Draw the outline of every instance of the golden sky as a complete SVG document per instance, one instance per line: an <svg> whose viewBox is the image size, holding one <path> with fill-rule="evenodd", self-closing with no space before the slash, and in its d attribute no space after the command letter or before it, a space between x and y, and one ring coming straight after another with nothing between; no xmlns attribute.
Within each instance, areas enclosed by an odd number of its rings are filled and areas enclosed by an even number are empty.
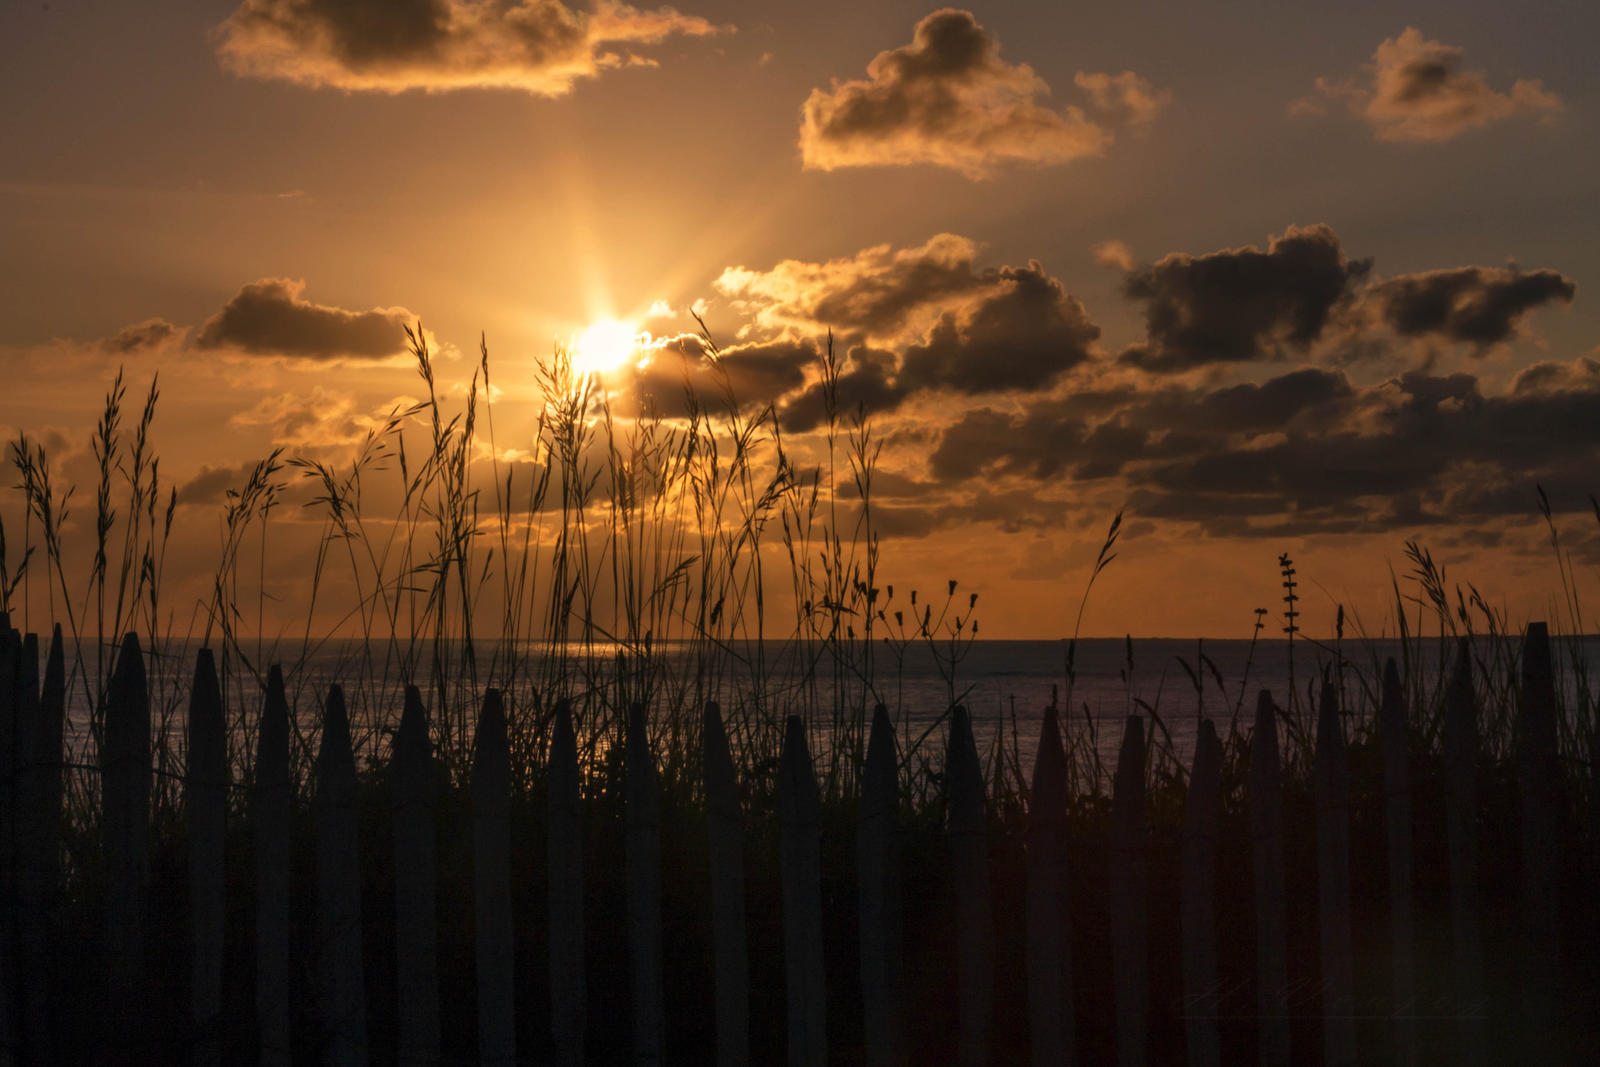
<svg viewBox="0 0 1600 1067"><path fill-rule="evenodd" d="M495 440L475 444L474 463L535 466L540 361L572 344L624 423L648 411L681 425L685 377L708 396L730 382L744 419L763 419L800 467L826 463L822 357L832 334L839 410L869 414L879 452L871 516L883 543L878 578L901 589L977 591L984 637L1064 637L1111 515L1126 513L1116 560L1099 579L1083 628L1094 635L1249 636L1258 606L1278 610L1278 555L1295 559L1308 630L1326 634L1341 603L1372 632L1393 627L1391 569L1405 582L1410 539L1516 619L1557 614L1562 583L1534 486L1545 489L1580 589L1591 589L1600 538L1589 494L1600 493L1600 319L1586 293L1600 269L1593 49L1600 13L1576 4L1116 5L697 4L677 8L528 0L228 0L142 5L53 2L0 10L0 368L0 431L44 445L57 486L76 485L66 551L87 564L98 474L90 434L115 374L126 374L129 433L153 376L162 384L151 440L177 501L166 579L174 628L191 626L222 551L226 498L267 453L348 466L368 433L425 397L402 326L426 327L442 404L460 411L488 345ZM288 468L271 559L278 605L293 602L322 526L304 468ZM19 493L0 503L13 570L29 528ZM833 481L847 513L854 507L842 437ZM399 420L413 449L431 433L418 411ZM722 351L716 371L694 312ZM395 498L373 490L373 522ZM36 570L29 607L46 610Z"/></svg>

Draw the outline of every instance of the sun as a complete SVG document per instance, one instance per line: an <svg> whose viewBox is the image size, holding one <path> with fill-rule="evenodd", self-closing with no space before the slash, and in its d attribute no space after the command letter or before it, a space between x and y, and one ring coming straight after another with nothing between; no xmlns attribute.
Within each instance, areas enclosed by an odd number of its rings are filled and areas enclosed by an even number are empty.
<svg viewBox="0 0 1600 1067"><path fill-rule="evenodd" d="M601 319L588 326L572 343L573 370L581 375L604 374L615 370L632 360L649 337L635 323L614 319Z"/></svg>

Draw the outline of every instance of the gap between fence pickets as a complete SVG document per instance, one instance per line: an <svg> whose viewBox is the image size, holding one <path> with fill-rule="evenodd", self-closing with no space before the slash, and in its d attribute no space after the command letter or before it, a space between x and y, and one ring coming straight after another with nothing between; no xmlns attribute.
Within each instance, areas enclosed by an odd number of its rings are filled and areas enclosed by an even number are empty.
<svg viewBox="0 0 1600 1067"><path fill-rule="evenodd" d="M102 787L107 888L105 981L125 983L109 1008L127 1024L105 1034L108 1055L140 1055L144 902L149 894L150 731L143 653L132 634L121 644L107 692ZM59 840L41 831L60 810L65 671L58 627L40 687L37 639L5 628L0 645L0 725L11 737L4 766L7 929L44 912L60 889ZM317 980L323 1043L344 1062L364 1062L367 1054L355 768L342 690L329 688L315 770ZM1557 951L1557 749L1553 673L1546 627L1531 624L1522 645L1518 761L1523 841L1523 1047L1549 1048L1549 963ZM433 795L437 787L424 708L410 689L392 764L402 1061L423 1062L438 1055ZM186 787L192 920L192 1009L196 1062L218 1062L220 1051L226 800L225 726L213 661L201 651L191 692ZM514 964L510 901L509 748L502 696L489 689L480 716L471 782L481 1053L485 1063L515 1063ZM905 1063L900 977L897 762L893 729L883 708L875 712L858 823L863 993L870 1062ZM1074 1052L1064 839L1065 773L1054 709L1045 713L1028 830L1029 1018L1037 1062L1071 1062ZM791 1063L821 1063L827 1055L817 784L801 719L787 721L778 781ZM257 1017L263 1063L288 1063L289 825L289 714L280 670L269 671L255 766ZM992 1051L994 950L982 773L966 710L952 712L945 771L958 917L959 1043L963 1062L985 1062ZM1356 1063L1349 887L1349 765L1336 691L1323 685L1314 764L1324 1061ZM1445 792L1461 1062L1482 1062L1486 1009L1476 863L1476 716L1469 645L1462 641L1445 699ZM1181 843L1184 1028L1190 1063L1220 1062L1214 900L1221 749L1211 722L1199 724ZM1258 1050L1263 1064L1289 1061L1283 823L1276 705L1263 690L1250 743L1248 791L1257 904ZM1119 1057L1132 1064L1146 1055L1148 973L1143 721L1129 717L1115 778L1110 882ZM659 783L641 706L631 707L626 741L627 883L636 1061L659 1062L663 1047ZM551 914L552 1004L559 1061L583 1061L581 797L570 706L557 708L549 764ZM744 959L742 817L719 708L707 706L703 737L710 826L720 1063L748 1060L748 962ZM1415 1056L1410 785L1406 695L1392 660L1385 667L1379 716L1388 845L1395 1055ZM0 1052L41 1054L48 1040L49 987L30 966L4 995L26 1010L0 1013ZM42 945L33 935L0 939L0 960L35 961Z"/></svg>

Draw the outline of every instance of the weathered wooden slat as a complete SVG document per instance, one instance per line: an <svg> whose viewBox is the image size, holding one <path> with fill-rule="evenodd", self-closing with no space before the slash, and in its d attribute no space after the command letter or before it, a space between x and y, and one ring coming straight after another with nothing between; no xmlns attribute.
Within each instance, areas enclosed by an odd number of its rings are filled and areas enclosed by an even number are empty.
<svg viewBox="0 0 1600 1067"><path fill-rule="evenodd" d="M1275 706L1269 691L1261 690L1250 747L1248 779L1257 924L1258 1020L1258 1054L1263 1067L1287 1067L1290 1061L1290 1022L1288 1014L1287 939L1284 863L1285 854L1281 779Z"/></svg>
<svg viewBox="0 0 1600 1067"><path fill-rule="evenodd" d="M108 688L104 726L104 751L101 756L104 846L108 881L105 944L108 1003L113 1020L104 1034L113 1057L125 1060L140 1058L145 1026L144 920L149 890L149 830L151 779L151 732L145 667L138 637L130 632L123 641Z"/></svg>
<svg viewBox="0 0 1600 1067"><path fill-rule="evenodd" d="M292 782L290 777L288 708L281 669L276 664L271 667L258 731L253 800L255 831L256 920L256 1011L262 1067L287 1067L291 1062L289 980Z"/></svg>
<svg viewBox="0 0 1600 1067"><path fill-rule="evenodd" d="M1220 990L1218 982L1216 920L1215 916L1217 851L1222 753L1214 725L1208 718L1200 723L1186 800L1181 842L1181 884L1180 911L1184 1018L1189 1067L1220 1067Z"/></svg>
<svg viewBox="0 0 1600 1067"><path fill-rule="evenodd" d="M1527 1062L1555 1062L1558 1053L1553 1043L1559 1015L1557 976L1561 967L1560 906L1558 887L1559 851L1557 782L1559 773L1553 668L1547 625L1530 622L1522 644L1520 710L1517 734L1517 756L1521 812L1523 895L1521 911L1523 1043L1520 1052Z"/></svg>
<svg viewBox="0 0 1600 1067"><path fill-rule="evenodd" d="M701 738L707 807L717 1043L717 1062L724 1067L749 1063L749 973L746 925L743 844L743 819L731 753L720 708L714 701L706 704Z"/></svg>
<svg viewBox="0 0 1600 1067"><path fill-rule="evenodd" d="M1346 744L1339 716L1338 696L1330 679L1322 686L1313 773L1316 809L1319 927L1321 958L1324 1058L1329 1067L1353 1067L1357 1060L1354 996L1349 841L1350 834L1349 781Z"/></svg>
<svg viewBox="0 0 1600 1067"><path fill-rule="evenodd" d="M437 1063L440 1055L440 1015L437 940L437 828L438 780L435 770L427 713L417 686L406 685L400 725L395 736L390 775L392 815L391 824L395 860L396 956L398 1062L406 1067Z"/></svg>
<svg viewBox="0 0 1600 1067"><path fill-rule="evenodd" d="M195 1033L193 1055L195 1064L221 1064L222 1010L226 899L225 876L225 842L228 782L225 722L220 689L211 650L203 647L197 654L189 710L185 801L189 838L189 882L192 935L191 1012Z"/></svg>
<svg viewBox="0 0 1600 1067"><path fill-rule="evenodd" d="M625 754L625 868L634 1036L634 1062L640 1065L661 1064L664 1053L664 979L661 887L660 816L659 777L648 742L643 705L635 704L630 709Z"/></svg>
<svg viewBox="0 0 1600 1067"><path fill-rule="evenodd" d="M1393 1036L1395 1062L1403 1067L1411 1067L1417 1062L1415 938L1413 912L1413 873L1412 814L1406 696L1396 663L1391 657L1385 665L1379 711L1381 745L1383 756L1391 918L1391 936Z"/></svg>
<svg viewBox="0 0 1600 1067"><path fill-rule="evenodd" d="M1044 713L1030 791L1027 836L1026 896L1028 1013L1033 1063L1038 1067L1059 1067L1076 1063L1075 1026L1072 985L1067 871L1067 768L1056 708L1052 705Z"/></svg>
<svg viewBox="0 0 1600 1067"><path fill-rule="evenodd" d="M1473 687L1470 641L1462 637L1447 694L1444 729L1446 830L1448 843L1457 1022L1459 1039L1456 1061L1464 1067L1477 1067L1485 1062L1488 1035L1478 873L1477 808L1478 709Z"/></svg>
<svg viewBox="0 0 1600 1067"><path fill-rule="evenodd" d="M510 767L506 720L500 690L490 687L485 693L476 729L472 784L476 972L478 984L478 1021L480 1062L487 1067L511 1067L516 1061L515 1016L514 933L510 889Z"/></svg>
<svg viewBox="0 0 1600 1067"><path fill-rule="evenodd" d="M953 709L945 765L947 805L957 903L958 940L959 1032L959 1060L966 1067L990 1063L994 986L994 936L985 805L985 786L969 716L964 706Z"/></svg>
<svg viewBox="0 0 1600 1067"><path fill-rule="evenodd" d="M1148 883L1144 769L1145 745L1142 717L1130 714L1127 719L1114 781L1111 849L1109 878L1113 957L1113 977L1116 1006L1118 1060L1122 1067L1136 1067L1147 1061L1148 1001L1148 927L1147 904Z"/></svg>
<svg viewBox="0 0 1600 1067"><path fill-rule="evenodd" d="M355 765L342 687L336 684L329 688L317 761L314 812L316 843L318 1001L323 1030L320 1041L326 1063L342 1065L366 1065L368 1058L361 920L361 887Z"/></svg>
<svg viewBox="0 0 1600 1067"><path fill-rule="evenodd" d="M779 766L778 797L788 1031L788 1062L794 1067L823 1064L827 1061L826 1004L820 874L820 807L817 783L800 716L788 716Z"/></svg>
<svg viewBox="0 0 1600 1067"><path fill-rule="evenodd" d="M557 1067L578 1067L584 1060L587 997L584 947L583 848L581 794L575 737L570 704L564 699L557 705L547 773L548 805L547 855L549 886L549 974L554 1052Z"/></svg>
<svg viewBox="0 0 1600 1067"><path fill-rule="evenodd" d="M907 1060L904 1026L903 978L902 841L898 756L894 731L887 709L880 703L874 712L862 782L862 794L858 812L857 849L859 880L859 916L863 1017L867 1062L872 1067L901 1067Z"/></svg>

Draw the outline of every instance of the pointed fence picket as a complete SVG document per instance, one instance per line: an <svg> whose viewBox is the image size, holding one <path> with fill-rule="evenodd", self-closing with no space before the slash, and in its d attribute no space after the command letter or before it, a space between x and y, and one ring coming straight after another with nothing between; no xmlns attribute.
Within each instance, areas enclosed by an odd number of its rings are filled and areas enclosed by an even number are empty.
<svg viewBox="0 0 1600 1067"><path fill-rule="evenodd" d="M427 716L418 687L405 687L401 720L396 734L390 771L392 837L395 860L397 1060L404 1067L419 1067L439 1061L440 1033L437 933L437 783Z"/></svg>
<svg viewBox="0 0 1600 1067"><path fill-rule="evenodd" d="M1388 849L1394 1061L1399 1067L1412 1067L1417 1062L1416 1003L1416 975L1412 851L1412 801L1410 777L1406 695L1396 662L1391 657L1384 667L1379 711Z"/></svg>
<svg viewBox="0 0 1600 1067"><path fill-rule="evenodd" d="M858 811L857 848L859 891L858 911L863 1017L867 1063L872 1067L899 1067L906 1062L903 992L903 939L899 763L894 730L887 710L881 703L874 711L862 781L862 794Z"/></svg>
<svg viewBox="0 0 1600 1067"><path fill-rule="evenodd" d="M102 760L102 787L107 894L105 941L107 996L111 1019L105 1031L107 1050L113 1059L127 1062L141 1059L143 1028L146 1021L144 956L145 916L150 880L149 835L151 780L151 724L145 665L138 638L130 632L122 643L108 690L104 726L105 750Z"/></svg>
<svg viewBox="0 0 1600 1067"><path fill-rule="evenodd" d="M1221 1067L1216 917L1216 873L1222 751L1214 725L1208 718L1200 723L1186 798L1180 848L1181 883L1180 910L1182 970L1182 1010L1189 1067Z"/></svg>
<svg viewBox="0 0 1600 1067"><path fill-rule="evenodd" d="M800 716L789 716L779 763L778 797L788 1033L788 1062L795 1067L824 1064L827 1058L826 1003L820 873L820 810L817 783Z"/></svg>
<svg viewBox="0 0 1600 1067"><path fill-rule="evenodd" d="M634 1040L634 1062L641 1067L662 1063L664 1055L664 969L663 950L659 780L648 740L643 706L635 704L630 708L625 751L625 800L626 810L625 871Z"/></svg>
<svg viewBox="0 0 1600 1067"><path fill-rule="evenodd" d="M361 924L361 886L356 798L357 781L347 712L341 686L332 684L328 692L317 759L314 808L316 843L316 919L318 962L318 1012L321 1023L320 1043L326 1063L362 1067L368 1062L368 1049Z"/></svg>
<svg viewBox="0 0 1600 1067"><path fill-rule="evenodd" d="M720 1067L733 1067L749 1063L749 970L746 928L743 819L733 763L720 708L715 702L707 702L702 726L702 752L706 798L714 968L717 1059Z"/></svg>
<svg viewBox="0 0 1600 1067"><path fill-rule="evenodd" d="M1055 706L1044 712L1031 786L1027 846L1026 892L1028 1019L1034 1065L1041 1067L1075 1063L1075 1020L1072 1001L1070 934L1067 871L1067 767Z"/></svg>
<svg viewBox="0 0 1600 1067"><path fill-rule="evenodd" d="M1113 953L1113 978L1116 1006L1118 1061L1124 1067L1137 1067L1147 1061L1148 1003L1147 891L1148 883L1145 802L1145 743L1142 717L1130 714L1127 719L1113 785L1112 838L1109 879Z"/></svg>
<svg viewBox="0 0 1600 1067"><path fill-rule="evenodd" d="M1558 801L1555 788L1559 773L1553 668L1547 626L1542 623L1529 624L1522 644L1519 729L1517 735L1518 788L1520 793L1522 846L1521 981L1523 1037L1522 1053L1528 1062L1555 1062L1558 1053L1553 1044L1560 1014L1555 977L1561 965L1560 910L1558 888Z"/></svg>
<svg viewBox="0 0 1600 1067"><path fill-rule="evenodd" d="M953 708L945 767L949 827L957 905L958 982L959 988L959 1058L964 1067L990 1063L994 986L994 933L985 806L985 786L968 713L963 706Z"/></svg>
<svg viewBox="0 0 1600 1067"><path fill-rule="evenodd" d="M1321 957L1324 1059L1328 1067L1353 1067L1357 1060L1350 898L1349 797L1347 755L1336 690L1331 679L1324 680L1321 694L1313 772L1316 810L1319 929Z"/></svg>
<svg viewBox="0 0 1600 1067"><path fill-rule="evenodd" d="M476 965L478 988L479 1061L486 1067L512 1067L516 1062L514 939L511 903L510 762L505 712L500 691L490 687L485 694L476 730L471 785L473 833Z"/></svg>
<svg viewBox="0 0 1600 1067"><path fill-rule="evenodd" d="M1447 695L1444 726L1446 824L1451 900L1451 924L1454 953L1455 992L1458 1029L1457 1062L1464 1067L1476 1067L1485 1062L1487 1002L1484 993L1484 966L1478 884L1477 798L1478 710L1473 688L1470 641L1463 637Z"/></svg>
<svg viewBox="0 0 1600 1067"><path fill-rule="evenodd" d="M1287 1067L1290 1061L1290 1025L1288 999L1287 924L1284 873L1285 852L1281 776L1277 735L1277 710L1269 691L1260 692L1250 748L1248 777L1257 927L1257 1038L1259 1062L1265 1067Z"/></svg>
<svg viewBox="0 0 1600 1067"><path fill-rule="evenodd" d="M185 800L189 841L189 878L192 946L191 1012L195 1031L194 1064L221 1064L222 1056L221 1038L226 907L225 864L225 839L227 816L227 741L221 693L211 651L204 648L197 653L189 710Z"/></svg>
<svg viewBox="0 0 1600 1067"><path fill-rule="evenodd" d="M584 898L582 807L576 744L570 704L564 699L557 704L547 770L548 822L547 847L549 944L548 967L552 1037L557 1067L578 1067L584 1059L587 996L584 951Z"/></svg>
<svg viewBox="0 0 1600 1067"><path fill-rule="evenodd" d="M264 1067L287 1067L291 1062L290 1003L290 893L291 829L293 793L289 752L289 713L281 668L271 666L259 726L252 802L255 834L255 1004L260 1064Z"/></svg>

